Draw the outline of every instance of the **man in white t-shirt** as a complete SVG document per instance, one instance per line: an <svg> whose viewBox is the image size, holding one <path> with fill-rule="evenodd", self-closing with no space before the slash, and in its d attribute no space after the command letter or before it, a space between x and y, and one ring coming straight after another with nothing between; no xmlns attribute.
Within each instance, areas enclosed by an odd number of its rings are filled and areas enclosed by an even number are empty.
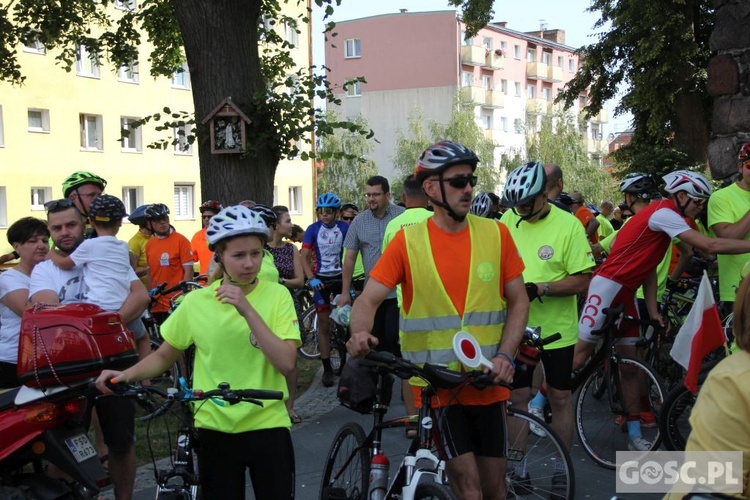
<svg viewBox="0 0 750 500"><path fill-rule="evenodd" d="M110 474L117 499L131 499L135 477L134 422L135 409L132 401L124 398L105 398L97 402L97 411L101 424L105 442L109 450ZM53 304L66 304L87 301L87 288L83 278L83 271L81 267L65 270L59 268L48 260L37 265L32 272L30 285L29 296L32 303ZM82 216L70 200L64 199L46 203L49 230L55 247L64 252L70 254L80 245L84 238L85 223ZM118 311L125 322L137 320L150 302L146 289L131 268L128 273L130 292Z"/></svg>

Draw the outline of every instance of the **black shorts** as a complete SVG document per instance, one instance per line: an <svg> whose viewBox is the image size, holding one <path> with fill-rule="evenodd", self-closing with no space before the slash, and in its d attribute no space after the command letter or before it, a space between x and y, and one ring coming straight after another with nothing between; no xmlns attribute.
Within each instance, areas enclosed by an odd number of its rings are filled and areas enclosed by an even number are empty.
<svg viewBox="0 0 750 500"><path fill-rule="evenodd" d="M507 458L507 428L505 402L498 402L489 405L473 406L451 405L442 409L442 415L438 419L437 430L440 435L442 447L440 451L442 459L449 460L469 452L479 456L498 458Z"/></svg>
<svg viewBox="0 0 750 500"><path fill-rule="evenodd" d="M386 299L378 308L375 313L372 334L379 340L379 344L376 350L389 352L400 358L401 354L399 340L399 312L397 299Z"/></svg>
<svg viewBox="0 0 750 500"><path fill-rule="evenodd" d="M245 498L245 470L249 471L256 499L287 499L294 498L295 488L295 460L290 431L285 428L273 428L232 434L205 429L198 429L198 455L201 480L202 497L208 499L237 500Z"/></svg>
<svg viewBox="0 0 750 500"><path fill-rule="evenodd" d="M544 350L541 354L540 360L543 365L546 384L555 389L563 391L567 390L571 390L571 375L575 350L575 345L571 345L563 348ZM514 389L527 388L532 386L533 369L524 369L520 366L517 366L512 385ZM523 368L529 368L524 365Z"/></svg>
<svg viewBox="0 0 750 500"><path fill-rule="evenodd" d="M135 441L135 400L130 398L112 396L99 398L96 403L96 409L102 430L104 441L110 451L117 453L125 453L132 447Z"/></svg>
<svg viewBox="0 0 750 500"><path fill-rule="evenodd" d="M321 312L330 312L330 307L331 295L334 297L342 292L341 274L337 276L329 277L324 277L316 276L324 285L323 289L318 291L314 291L313 296L313 301L316 311Z"/></svg>

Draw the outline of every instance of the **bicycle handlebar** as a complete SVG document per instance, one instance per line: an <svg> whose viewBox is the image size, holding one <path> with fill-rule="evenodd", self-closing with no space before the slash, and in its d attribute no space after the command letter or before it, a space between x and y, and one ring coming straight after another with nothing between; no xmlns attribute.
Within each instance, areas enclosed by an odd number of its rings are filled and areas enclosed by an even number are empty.
<svg viewBox="0 0 750 500"><path fill-rule="evenodd" d="M189 288L203 288L203 285L195 281L182 281L177 284L169 289L165 289L167 284L166 282L162 283L159 285L149 290L149 295L152 299L160 295L167 295L174 292L181 291L185 293L189 292Z"/></svg>
<svg viewBox="0 0 750 500"><path fill-rule="evenodd" d="M232 405L241 402L248 402L263 407L262 400L283 400L283 393L279 391L252 389L231 389L227 382L220 383L218 388L206 391L189 389L185 384L179 389L166 390L152 385L129 384L121 382L115 384L107 380L106 385L115 395L122 397L139 397L150 394L155 394L164 398L184 402L200 401L211 399L219 399L227 402Z"/></svg>
<svg viewBox="0 0 750 500"><path fill-rule="evenodd" d="M527 326L524 331L522 343L534 348L542 350L544 346L556 341L562 338L561 333L557 332L544 339L541 335L541 327L531 327Z"/></svg>

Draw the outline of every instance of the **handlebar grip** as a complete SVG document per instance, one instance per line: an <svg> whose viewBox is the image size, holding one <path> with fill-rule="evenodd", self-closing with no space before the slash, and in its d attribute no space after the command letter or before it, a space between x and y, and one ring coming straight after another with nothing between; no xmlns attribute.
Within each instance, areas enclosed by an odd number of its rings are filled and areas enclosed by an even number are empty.
<svg viewBox="0 0 750 500"><path fill-rule="evenodd" d="M128 384L121 382L114 383L113 380L115 379L110 379L105 382L106 387L114 393L114 394L121 395L125 394L130 388Z"/></svg>
<svg viewBox="0 0 750 500"><path fill-rule="evenodd" d="M541 344L543 346L549 344L558 340L562 338L562 334L559 332L553 334L546 338L542 339Z"/></svg>
<svg viewBox="0 0 750 500"><path fill-rule="evenodd" d="M262 400L279 400L283 399L283 392L279 391L265 390L257 390L250 389L246 390L242 390L236 391L242 398L246 398Z"/></svg>

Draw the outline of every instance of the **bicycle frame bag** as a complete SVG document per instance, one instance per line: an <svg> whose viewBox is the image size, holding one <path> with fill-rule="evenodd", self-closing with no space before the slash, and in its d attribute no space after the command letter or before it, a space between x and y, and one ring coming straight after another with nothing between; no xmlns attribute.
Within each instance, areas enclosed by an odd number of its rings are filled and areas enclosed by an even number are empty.
<svg viewBox="0 0 750 500"><path fill-rule="evenodd" d="M106 311L93 304L78 303L60 306L36 306L28 309L23 313L19 343L17 373L20 381L28 387L45 387L59 385L98 376L103 369L124 369L134 364L138 359L133 336L127 329L118 313Z"/></svg>
<svg viewBox="0 0 750 500"><path fill-rule="evenodd" d="M337 397L342 405L361 414L371 413L377 390L378 375L372 368L362 365L358 359L349 359L345 364L340 377L337 392ZM385 373L383 381L382 403L386 405L390 403L392 393L393 377Z"/></svg>

